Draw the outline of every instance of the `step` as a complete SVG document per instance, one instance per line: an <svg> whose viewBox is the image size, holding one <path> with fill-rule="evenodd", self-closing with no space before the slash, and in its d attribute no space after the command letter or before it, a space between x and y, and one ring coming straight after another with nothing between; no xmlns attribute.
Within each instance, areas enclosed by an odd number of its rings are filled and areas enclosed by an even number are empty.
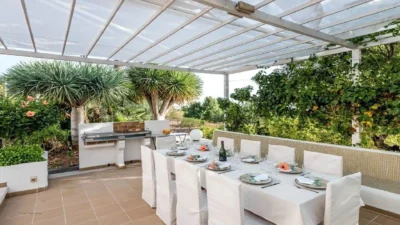
<svg viewBox="0 0 400 225"><path fill-rule="evenodd" d="M5 199L6 195L8 191L8 187L7 186L5 187L1 187L0 190L0 206L1 204Z"/></svg>

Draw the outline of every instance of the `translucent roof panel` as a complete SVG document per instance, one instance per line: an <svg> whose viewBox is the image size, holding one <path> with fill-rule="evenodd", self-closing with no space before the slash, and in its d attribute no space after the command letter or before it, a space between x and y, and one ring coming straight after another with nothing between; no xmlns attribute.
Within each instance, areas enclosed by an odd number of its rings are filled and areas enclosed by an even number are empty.
<svg viewBox="0 0 400 225"><path fill-rule="evenodd" d="M101 1L95 0L78 0L76 3L75 9L72 20L66 48L65 54L69 55L73 55L77 56L86 55L90 47L93 43L96 37L102 29L106 24L108 19L118 4L118 0Z"/></svg>
<svg viewBox="0 0 400 225"><path fill-rule="evenodd" d="M160 8L160 6L141 1L131 0L126 0L123 4L114 18L104 33L99 40L97 44L92 51L91 55L100 57L107 58L114 52L124 44L126 40L139 30L142 25L147 21L155 14L157 13Z"/></svg>
<svg viewBox="0 0 400 225"><path fill-rule="evenodd" d="M191 18L190 14L180 12L175 10L167 9L145 29L124 47L123 51L121 51L112 58L119 60L126 60L130 58L136 54L158 40L158 39L162 37L170 31L174 29L187 20Z"/></svg>
<svg viewBox="0 0 400 225"><path fill-rule="evenodd" d="M54 58L77 61L144 67L200 72L223 73L234 70L240 70L250 65L267 65L275 61L284 62L291 57L305 57L309 54L321 52L323 54L326 46L331 43L340 49L332 52L346 51L360 47L344 40L384 30L385 25L400 18L400 0L392 0L243 0L253 5L262 13L256 13L240 18L227 13L234 9L231 4L223 4L219 1L209 1L204 5L195 0L109 0L105 1L91 0L2 0L0 10L0 39L4 44L0 44L0 53L52 59ZM387 42L397 40L397 37L385 36ZM288 21L288 23L272 19L265 14ZM313 30L305 32L301 25Z"/></svg>
<svg viewBox="0 0 400 225"><path fill-rule="evenodd" d="M27 0L26 2L27 10L30 20L32 31L35 37L37 51L42 52L48 52L57 53L61 52L64 44L64 40L72 4L71 0L43 1L42 0L42 4L37 4L37 1L33 0ZM57 23L54 22L54 18L57 18ZM41 28L46 27L46 30Z"/></svg>
<svg viewBox="0 0 400 225"><path fill-rule="evenodd" d="M20 1L10 0L2 0L0 7L0 36L4 41L8 47L13 49L33 51L33 46L30 37L28 28L25 19L24 13Z"/></svg>

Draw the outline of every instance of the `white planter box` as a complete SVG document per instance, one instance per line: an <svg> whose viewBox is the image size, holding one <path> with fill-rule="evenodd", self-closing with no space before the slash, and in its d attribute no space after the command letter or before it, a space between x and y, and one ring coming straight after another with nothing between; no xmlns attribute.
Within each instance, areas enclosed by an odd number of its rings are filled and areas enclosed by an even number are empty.
<svg viewBox="0 0 400 225"><path fill-rule="evenodd" d="M5 183L7 181L8 193L18 192L37 189L40 188L46 188L48 185L48 172L47 151L42 156L47 160L39 162L25 163L16 165L0 167L0 183ZM31 178L36 178L36 182L31 182Z"/></svg>

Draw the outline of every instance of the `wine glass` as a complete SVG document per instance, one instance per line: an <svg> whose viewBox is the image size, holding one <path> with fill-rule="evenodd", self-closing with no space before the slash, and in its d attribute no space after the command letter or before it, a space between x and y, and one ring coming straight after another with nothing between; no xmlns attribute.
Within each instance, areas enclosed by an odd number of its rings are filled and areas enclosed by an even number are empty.
<svg viewBox="0 0 400 225"><path fill-rule="evenodd" d="M241 158L240 150L238 148L234 148L233 157L233 159L236 169L240 170L240 166Z"/></svg>

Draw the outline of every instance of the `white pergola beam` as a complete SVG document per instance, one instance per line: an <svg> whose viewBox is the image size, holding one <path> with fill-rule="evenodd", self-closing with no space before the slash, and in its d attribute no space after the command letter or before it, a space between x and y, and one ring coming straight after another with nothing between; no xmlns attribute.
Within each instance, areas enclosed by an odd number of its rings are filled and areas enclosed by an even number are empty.
<svg viewBox="0 0 400 225"><path fill-rule="evenodd" d="M108 57L108 60L112 58L114 56L120 51L128 44L140 33L146 28L171 5L175 0L168 0L164 5L163 4L157 13L156 13L150 18L132 35L124 42L122 46L121 46Z"/></svg>
<svg viewBox="0 0 400 225"><path fill-rule="evenodd" d="M2 38L0 36L0 42L4 47L5 49L9 49L8 48Z"/></svg>
<svg viewBox="0 0 400 225"><path fill-rule="evenodd" d="M30 37L34 50L34 52L37 52L37 50L34 37L31 26L29 17L26 6L25 1L26 0L21 0L21 3L23 10L25 18L26 24L28 28Z"/></svg>
<svg viewBox="0 0 400 225"><path fill-rule="evenodd" d="M38 58L41 59L46 59L66 61L80 62L87 63L99 64L110 65L114 65L131 67L148 68L153 69L168 70L179 71L199 73L218 74L226 74L226 72L220 71L214 71L194 69L187 68L173 67L159 65L149 64L134 63L119 61L117 61L98 59L73 56L58 55L46 53L32 52L29 51L0 49L0 54L9 55Z"/></svg>
<svg viewBox="0 0 400 225"><path fill-rule="evenodd" d="M393 6L388 7L377 9L372 12L368 12L363 14L357 15L353 17L337 21L331 24L328 24L322 27L318 27L314 29L321 30L336 26L341 24L372 15L378 13L392 9ZM211 63L209 59L209 61L202 63L202 66L198 69L210 68L214 67L218 64L229 65L229 63L234 61L236 62L241 60L250 58L268 53L266 52L258 53L253 54L249 55L245 55L242 57L237 58L222 62L223 63L216 63L226 58L219 57L218 59L214 59ZM336 32L331 35L336 35L345 33L349 31L360 29L373 25L394 20L400 18L400 16L396 15L388 18L384 18L378 21L374 21L367 24L365 24L361 27L351 28L345 29L347 30ZM250 49L247 49L233 54L233 56L236 56L258 50L265 47L269 46L271 44L263 44ZM286 47L291 47L302 43L295 43ZM397 8L400 4L400 2L396 6ZM191 66L196 68L196 65ZM277 49L267 50L270 51ZM210 65L204 65L212 63Z"/></svg>
<svg viewBox="0 0 400 225"><path fill-rule="evenodd" d="M340 8L333 11L324 13L314 18L312 18L308 19L301 23L301 25L303 25L314 21L322 18L328 16L335 14L366 3L371 1L373 0L361 0L363 1L354 2L351 4L345 6L347 7ZM232 49L252 42L261 39L259 38L253 38L253 39L233 45L229 47L215 51L204 56L203 56L190 61L194 62L201 59L210 57ZM225 59L226 59L226 56L221 56L216 59L212 59L205 62L200 62L196 64L192 65L192 67L196 67L200 65L204 68L204 65ZM247 53L252 50L257 49L271 45L268 43L267 44L263 44L251 49L247 49L246 51L241 51L233 53L233 55L239 55L243 53ZM295 35L290 38L284 38L280 40L282 41L296 38L302 35ZM352 18L352 19L346 21L349 22L350 20L354 20L356 18ZM277 42L275 41L270 43L274 44ZM332 26L337 25L335 22L334 25L330 25ZM324 26L324 28L328 28L328 26ZM261 38L268 36L267 34L266 36L262 36Z"/></svg>
<svg viewBox="0 0 400 225"><path fill-rule="evenodd" d="M167 64L171 62L175 61L179 59L198 52L205 49L220 43L226 41L243 33L248 32L250 27L249 27L245 29L237 32L224 38L220 39L216 41L187 53L178 57L176 57L172 60L165 62ZM303 9L319 3L323 0L313 0L315 1L308 2L304 4L302 4L290 10L284 12L278 15L278 17L282 17L287 16ZM283 30L279 29L277 31L271 32L251 39L245 42L249 43L271 35L276 34ZM208 53L207 55L197 58L185 61L176 65L177 66L185 65L191 62L198 60L201 58L209 57L210 56ZM261 23L259 25L249 30L254 30L260 26L264 25L265 24ZM226 51L227 48L233 48L232 46L228 47L221 50L219 51Z"/></svg>
<svg viewBox="0 0 400 225"><path fill-rule="evenodd" d="M208 30L203 32L188 40L180 44L173 47L167 51L155 56L148 60L147 61L146 63L153 62L153 61L158 59L165 55L166 55L177 49L178 49L188 44L193 42L206 35L228 24L229 24L238 19L239 18L232 18L221 22L220 24L216 24L215 26ZM260 8L275 0L264 0L263 2L259 3L256 7L256 8Z"/></svg>
<svg viewBox="0 0 400 225"><path fill-rule="evenodd" d="M72 0L71 8L69 18L67 27L65 35L64 40L62 51L62 55L64 55L66 47L66 46L68 39L71 25L73 16L74 14L76 4L76 0Z"/></svg>
<svg viewBox="0 0 400 225"><path fill-rule="evenodd" d="M85 56L88 57L91 53L94 48L104 33L114 18L125 1L126 0L120 0L120 1L117 5L110 17L107 21L107 22L103 28L97 36L94 42L89 49L89 50Z"/></svg>
<svg viewBox="0 0 400 225"><path fill-rule="evenodd" d="M161 42L165 40L188 25L202 16L208 12L213 8L211 7L206 7L194 16L179 26L174 29L167 34L162 37L149 46L142 50L138 53L133 56L126 61L129 61L134 60L134 59L147 51L157 45Z"/></svg>
<svg viewBox="0 0 400 225"><path fill-rule="evenodd" d="M225 11L231 13L264 23L297 33L317 39L325 41L334 44L346 47L353 49L357 49L358 47L357 45L331 35L326 34L310 28L285 20L279 18L275 16L270 15L261 11L257 10L253 13L249 14L243 13L236 10L236 3L229 0L193 0L199 3Z"/></svg>

